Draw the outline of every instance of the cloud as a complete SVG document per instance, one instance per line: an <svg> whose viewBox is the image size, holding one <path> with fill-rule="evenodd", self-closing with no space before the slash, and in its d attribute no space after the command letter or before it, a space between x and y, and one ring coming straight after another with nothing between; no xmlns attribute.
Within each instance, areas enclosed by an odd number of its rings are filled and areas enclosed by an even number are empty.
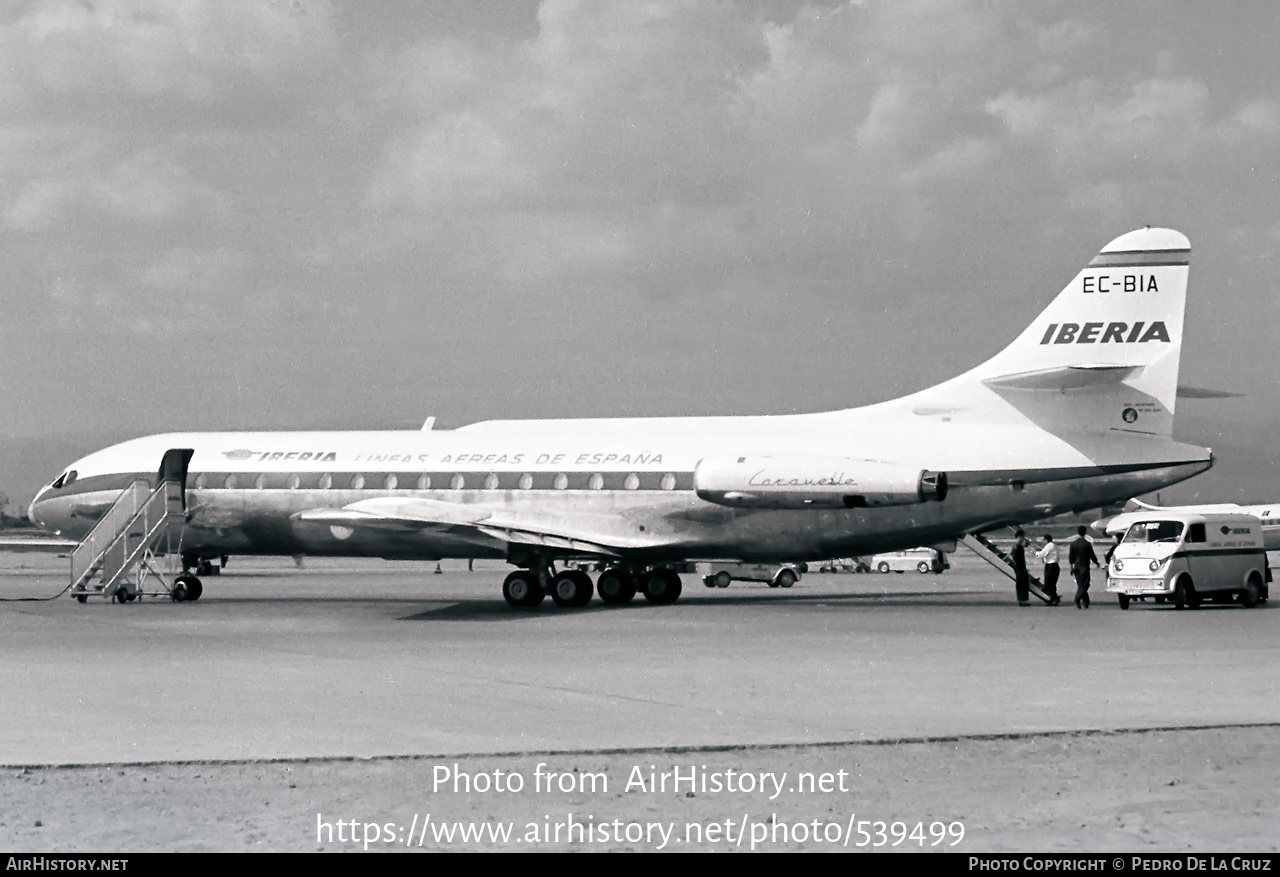
<svg viewBox="0 0 1280 877"><path fill-rule="evenodd" d="M624 387L647 368L645 349L671 357L658 374L707 374L722 410L811 406L843 355L866 352L865 380L823 391L822 402L922 383L972 359L999 334L970 323L981 310L1022 314L1046 276L1069 270L1090 247L1145 220L1181 224L1200 241L1222 227L1251 231L1208 241L1231 264L1261 268L1274 221L1265 178L1280 124L1266 51L1222 62L1209 9L1185 8L1188 35L1151 38L1149 15L1141 10L906 0L861 3L549 2L487 14L468 4L337 9L311 0L170 3L97 0L20 4L0 25L0 281L12 291L3 356L74 383L74 369L97 375L113 354L88 342L61 362L22 341L48 324L114 327L200 326L204 370L237 387L293 370L353 417L392 404L421 407L425 373L442 405L531 405L548 396L613 412L597 386ZM701 410L698 381L625 397L638 408ZM922 324L947 326L973 343L911 357ZM517 377L482 347L522 352ZM289 411L257 401L264 415L289 422ZM1005 279L969 289L988 273Z"/></svg>
<svg viewBox="0 0 1280 877"><path fill-rule="evenodd" d="M128 156L108 168L83 167L69 173L64 169L56 176L38 176L20 189L3 218L9 227L22 232L48 231L71 221L83 221L91 214L96 215L96 221L113 223L126 222L148 225L174 222L181 215L221 210L226 206L219 193L193 177L190 172L150 150Z"/></svg>

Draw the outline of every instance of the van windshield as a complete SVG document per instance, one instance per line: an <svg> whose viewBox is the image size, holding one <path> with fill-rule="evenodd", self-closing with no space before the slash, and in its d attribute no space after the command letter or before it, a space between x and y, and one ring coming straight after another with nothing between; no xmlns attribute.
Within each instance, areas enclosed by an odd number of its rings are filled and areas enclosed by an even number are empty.
<svg viewBox="0 0 1280 877"><path fill-rule="evenodd" d="M1132 525L1126 534L1123 541L1127 543L1177 542L1181 536L1184 528L1184 523L1176 521L1152 521L1136 523Z"/></svg>

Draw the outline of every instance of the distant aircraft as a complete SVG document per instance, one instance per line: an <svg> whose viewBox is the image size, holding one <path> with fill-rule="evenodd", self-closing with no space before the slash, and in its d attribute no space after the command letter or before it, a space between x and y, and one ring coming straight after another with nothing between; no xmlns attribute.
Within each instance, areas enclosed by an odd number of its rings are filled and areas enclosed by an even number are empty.
<svg viewBox="0 0 1280 877"><path fill-rule="evenodd" d="M1245 505L1229 503L1170 506L1155 506L1136 499L1130 501L1139 508L1099 520L1092 525L1097 530L1111 536L1117 536L1125 533L1136 520L1150 520L1154 513L1167 512L1172 514L1189 513L1230 513L1250 515L1260 519L1264 548L1268 550L1280 550L1280 503Z"/></svg>
<svg viewBox="0 0 1280 877"><path fill-rule="evenodd" d="M672 603L682 592L678 564L695 560L798 561L872 554L944 541L962 534L1103 505L1182 481L1211 467L1211 451L1171 440L1190 250L1187 238L1173 230L1144 227L1109 243L1006 349L959 377L899 399L855 409L799 415L504 421L479 422L453 430L350 432L227 432L163 434L127 441L78 459L35 497L29 516L43 528L79 539L135 479L153 479L162 456L173 450L184 464L168 478L185 482L186 525L181 538L182 563L188 571L227 555L330 555L425 559L502 557L515 566L502 591L512 606L537 605L547 592L561 605L583 605L593 597L593 581L578 568L554 568L572 558L606 563L594 586L605 603L628 602L639 590L651 603ZM922 340L932 345L955 335L945 330Z"/></svg>

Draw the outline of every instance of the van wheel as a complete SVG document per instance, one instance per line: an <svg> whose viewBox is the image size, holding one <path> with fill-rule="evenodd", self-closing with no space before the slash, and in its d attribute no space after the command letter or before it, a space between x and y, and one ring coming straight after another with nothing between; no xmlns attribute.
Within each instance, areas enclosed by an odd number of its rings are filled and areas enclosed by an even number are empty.
<svg viewBox="0 0 1280 877"><path fill-rule="evenodd" d="M882 574L887 574L890 570L890 565L886 561L881 561L877 567L877 571Z"/></svg>
<svg viewBox="0 0 1280 877"><path fill-rule="evenodd" d="M732 579L731 575L727 571L723 570L716 574L714 582L715 586L722 589L730 586Z"/></svg>
<svg viewBox="0 0 1280 877"><path fill-rule="evenodd" d="M784 588L791 588L794 584L796 580L795 574L790 569L784 569L777 574L776 581L777 586Z"/></svg>
<svg viewBox="0 0 1280 877"><path fill-rule="evenodd" d="M1242 604L1247 608L1254 608L1259 604L1261 597L1261 586L1256 574L1250 576L1246 588L1242 594L1241 599Z"/></svg>
<svg viewBox="0 0 1280 877"><path fill-rule="evenodd" d="M1129 609L1131 600L1128 594L1118 594L1118 600L1120 609L1125 610Z"/></svg>
<svg viewBox="0 0 1280 877"><path fill-rule="evenodd" d="M926 574L930 571L930 567L928 563L921 561L917 566L917 571L922 574Z"/></svg>
<svg viewBox="0 0 1280 877"><path fill-rule="evenodd" d="M1178 579L1173 596L1174 604L1177 609L1188 608L1198 608L1200 602L1191 579L1189 576L1184 575Z"/></svg>

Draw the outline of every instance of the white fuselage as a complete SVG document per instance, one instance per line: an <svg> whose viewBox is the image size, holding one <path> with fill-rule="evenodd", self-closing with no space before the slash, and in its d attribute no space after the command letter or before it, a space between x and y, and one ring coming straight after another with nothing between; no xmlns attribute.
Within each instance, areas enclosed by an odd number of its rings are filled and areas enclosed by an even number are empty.
<svg viewBox="0 0 1280 877"><path fill-rule="evenodd" d="M209 557L225 554L316 554L430 558L508 556L506 543L459 528L396 532L332 526L297 519L308 509L337 509L375 497L413 497L501 512L552 532L585 533L643 561L709 558L801 560L911 547L1003 522L1030 521L1067 510L1093 507L1174 483L1209 468L1209 451L1145 436L1096 436L1066 441L1031 425L966 423L963 415L920 413L889 403L869 408L815 415L480 423L454 431L183 433L144 437L96 452L72 464L76 480L62 488L45 488L32 504L33 519L72 538L82 535L131 480L153 477L166 449L191 448L184 551ZM950 490L944 501L882 508L828 509L734 509L702 500L694 491L693 473L700 460L747 454L780 454L902 461L949 473Z"/></svg>

